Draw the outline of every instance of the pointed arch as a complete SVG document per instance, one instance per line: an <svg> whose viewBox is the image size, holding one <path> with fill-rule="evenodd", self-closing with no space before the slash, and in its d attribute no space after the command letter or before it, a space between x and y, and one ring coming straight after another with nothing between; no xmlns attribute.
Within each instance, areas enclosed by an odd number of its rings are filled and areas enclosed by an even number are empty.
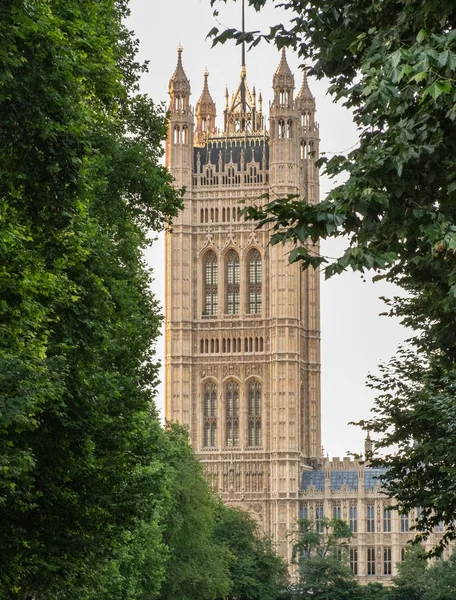
<svg viewBox="0 0 456 600"><path fill-rule="evenodd" d="M204 305L203 314L206 315L216 315L218 312L218 262L217 257L214 251L210 250L203 255L203 274L204 288L203 307Z"/></svg>
<svg viewBox="0 0 456 600"><path fill-rule="evenodd" d="M227 253L225 257L225 261L226 281L225 285L226 293L226 314L239 314L240 298L240 270L239 255L235 250L231 249Z"/></svg>
<svg viewBox="0 0 456 600"><path fill-rule="evenodd" d="M226 435L226 447L235 447L239 445L239 385L235 380L230 380L226 383L225 390L225 395Z"/></svg>
<svg viewBox="0 0 456 600"><path fill-rule="evenodd" d="M203 423L203 443L204 447L216 447L217 443L217 384L211 380L204 383L203 396L203 412L204 416Z"/></svg>
<svg viewBox="0 0 456 600"><path fill-rule="evenodd" d="M255 314L261 313L262 309L262 260L259 251L255 248L249 251L247 258L247 303L248 313Z"/></svg>
<svg viewBox="0 0 456 600"><path fill-rule="evenodd" d="M248 410L248 447L257 447L262 445L262 387L260 382L256 379L250 379L247 384Z"/></svg>

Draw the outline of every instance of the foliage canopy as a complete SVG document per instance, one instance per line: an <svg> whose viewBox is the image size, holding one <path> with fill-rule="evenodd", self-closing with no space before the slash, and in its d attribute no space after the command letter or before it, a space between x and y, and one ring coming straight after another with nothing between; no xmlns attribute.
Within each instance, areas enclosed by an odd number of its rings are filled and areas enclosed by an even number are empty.
<svg viewBox="0 0 456 600"><path fill-rule="evenodd" d="M378 448L398 447L398 451L383 458L373 457L373 465L389 467L383 482L405 511L420 505L423 510L418 526L422 536L428 535L439 520L446 524L445 539L455 538L455 463L454 400L456 348L455 322L456 308L456 85L456 8L452 0L412 2L387 0L379 3L361 3L354 0L273 0L289 16L290 24L273 24L268 32L210 31L215 43L232 38L255 45L262 40L293 48L308 65L310 74L329 79L329 94L352 110L359 133L359 145L347 154L321 158L318 163L331 178L342 176L346 182L336 186L319 205L311 205L305 198L289 197L267 203L261 209L247 208L246 216L271 229L273 244L289 242L295 246L289 257L305 266L323 267L327 277L350 268L357 271L374 270L403 288L405 296L393 300L389 310L414 331L410 349L403 349L371 384L380 393L373 418L361 425L379 434ZM334 259L314 255L307 243L340 236L348 238L344 252ZM248 4L261 11L267 0L248 0Z"/></svg>

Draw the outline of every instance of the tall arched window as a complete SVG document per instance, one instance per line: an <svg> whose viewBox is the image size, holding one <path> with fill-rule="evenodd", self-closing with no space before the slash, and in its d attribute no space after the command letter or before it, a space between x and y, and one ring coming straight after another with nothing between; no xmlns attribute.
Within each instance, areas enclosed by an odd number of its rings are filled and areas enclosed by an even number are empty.
<svg viewBox="0 0 456 600"><path fill-rule="evenodd" d="M248 384L248 446L261 446L262 442L261 419L261 385L258 381L254 380Z"/></svg>
<svg viewBox="0 0 456 600"><path fill-rule="evenodd" d="M239 295L240 283L239 260L238 254L232 249L228 254L226 260L226 312L229 314L239 314Z"/></svg>
<svg viewBox="0 0 456 600"><path fill-rule="evenodd" d="M257 250L252 250L249 255L248 262L248 313L260 313L262 309L262 267L261 256Z"/></svg>
<svg viewBox="0 0 456 600"><path fill-rule="evenodd" d="M218 267L217 258L214 252L210 251L204 255L204 280L205 284L204 297L204 307L203 314L208 315L216 315L218 311Z"/></svg>
<svg viewBox="0 0 456 600"><path fill-rule="evenodd" d="M239 445L239 385L233 381L229 381L226 387L225 399L226 405L226 447L235 447Z"/></svg>
<svg viewBox="0 0 456 600"><path fill-rule="evenodd" d="M217 443L217 387L215 382L207 382L204 387L204 447L216 447Z"/></svg>

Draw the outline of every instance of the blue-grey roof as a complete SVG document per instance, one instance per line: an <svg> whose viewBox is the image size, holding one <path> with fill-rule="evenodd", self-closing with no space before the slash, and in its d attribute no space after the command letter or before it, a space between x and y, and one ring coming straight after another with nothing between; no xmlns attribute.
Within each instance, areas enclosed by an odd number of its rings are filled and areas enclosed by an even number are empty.
<svg viewBox="0 0 456 600"><path fill-rule="evenodd" d="M302 489L307 489L310 485L314 485L316 489L320 490L324 489L324 471L312 471L310 472L303 472L302 481Z"/></svg>
<svg viewBox="0 0 456 600"><path fill-rule="evenodd" d="M330 472L330 489L335 490L340 489L343 485L347 485L349 489L358 490L359 478L358 470L350 469L352 470L336 470ZM303 472L301 489L306 490L312 485L319 491L324 490L325 473L323 470L317 471ZM380 476L386 472L386 468L364 468L364 489L373 489L380 481Z"/></svg>
<svg viewBox="0 0 456 600"><path fill-rule="evenodd" d="M347 485L351 489L358 489L358 471L352 470L345 470L343 471L335 471L331 472L331 489L340 489L343 485Z"/></svg>
<svg viewBox="0 0 456 600"><path fill-rule="evenodd" d="M364 475L364 485L365 489L370 489L375 487L379 483L381 483L380 476L386 472L386 468L370 468L365 470Z"/></svg>

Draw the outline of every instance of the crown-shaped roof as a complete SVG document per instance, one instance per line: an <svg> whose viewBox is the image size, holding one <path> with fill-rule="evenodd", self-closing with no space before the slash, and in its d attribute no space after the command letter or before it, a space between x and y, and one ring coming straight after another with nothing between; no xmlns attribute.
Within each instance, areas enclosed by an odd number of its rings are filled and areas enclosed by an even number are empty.
<svg viewBox="0 0 456 600"><path fill-rule="evenodd" d="M175 94L179 93L182 94L190 94L190 82L185 73L182 63L182 56L183 48L179 43L178 50L178 56L177 65L174 73L170 80L169 85L169 94Z"/></svg>
<svg viewBox="0 0 456 600"><path fill-rule="evenodd" d="M249 131L259 131L263 126L261 111L257 111L256 102L256 92L251 92L247 83L245 64L241 69L241 79L237 90L232 96L230 102L227 91L226 126L226 132L231 133L245 133Z"/></svg>

